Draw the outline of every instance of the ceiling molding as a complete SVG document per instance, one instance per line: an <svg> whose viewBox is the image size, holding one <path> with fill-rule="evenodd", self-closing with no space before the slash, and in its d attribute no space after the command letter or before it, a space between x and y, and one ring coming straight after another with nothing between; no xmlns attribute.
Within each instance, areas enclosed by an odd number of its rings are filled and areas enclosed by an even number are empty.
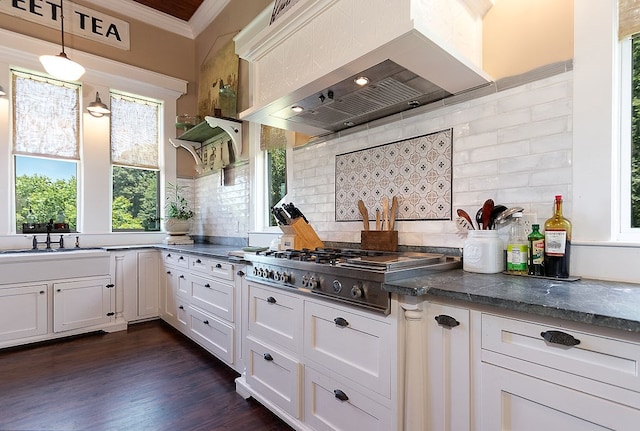
<svg viewBox="0 0 640 431"><path fill-rule="evenodd" d="M222 11L225 7L229 4L230 0L204 0L200 6L189 21L193 36L193 38L197 37Z"/></svg>
<svg viewBox="0 0 640 431"><path fill-rule="evenodd" d="M112 0L108 2L101 0L84 0L88 3L120 13L128 17L134 17L138 20L162 29L194 40L221 12L228 4L231 0L204 0L191 18L188 23L184 21L135 2L124 0Z"/></svg>

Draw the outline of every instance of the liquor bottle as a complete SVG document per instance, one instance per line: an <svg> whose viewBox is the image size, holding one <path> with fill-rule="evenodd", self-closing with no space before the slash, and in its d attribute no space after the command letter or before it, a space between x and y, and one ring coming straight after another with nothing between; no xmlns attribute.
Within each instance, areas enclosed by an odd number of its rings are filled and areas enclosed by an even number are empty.
<svg viewBox="0 0 640 431"><path fill-rule="evenodd" d="M539 224L532 224L532 231L528 236L529 259L528 260L528 275L544 276L544 235L539 230Z"/></svg>
<svg viewBox="0 0 640 431"><path fill-rule="evenodd" d="M30 207L29 212L26 218L28 227L30 229L34 229L35 227L35 220L36 220L31 208Z"/></svg>
<svg viewBox="0 0 640 431"><path fill-rule="evenodd" d="M507 272L513 274L527 274L528 242L522 222L522 212L513 213L513 222L511 227L507 249Z"/></svg>
<svg viewBox="0 0 640 431"><path fill-rule="evenodd" d="M562 196L558 194L555 198L554 215L545 222L544 228L545 242L544 263L545 275L549 277L564 278L568 278L570 273L571 232L572 228L570 221L562 216Z"/></svg>

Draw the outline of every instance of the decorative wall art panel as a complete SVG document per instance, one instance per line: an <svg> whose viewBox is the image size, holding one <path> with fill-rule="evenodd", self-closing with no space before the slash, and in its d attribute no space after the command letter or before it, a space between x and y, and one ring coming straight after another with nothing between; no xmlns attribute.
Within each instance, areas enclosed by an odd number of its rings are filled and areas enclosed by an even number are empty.
<svg viewBox="0 0 640 431"><path fill-rule="evenodd" d="M400 141L336 156L335 185L336 206L335 213L336 221L356 221L361 219L357 204L358 200L362 199L368 209L369 217L375 219L375 209L381 209L381 201L384 196L390 199L397 195L399 206L396 220L452 220L452 128Z"/></svg>

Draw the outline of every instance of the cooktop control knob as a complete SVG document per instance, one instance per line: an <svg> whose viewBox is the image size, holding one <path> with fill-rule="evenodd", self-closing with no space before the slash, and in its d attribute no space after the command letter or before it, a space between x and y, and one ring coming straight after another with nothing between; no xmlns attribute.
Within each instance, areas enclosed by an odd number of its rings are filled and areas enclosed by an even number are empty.
<svg viewBox="0 0 640 431"><path fill-rule="evenodd" d="M310 278L308 275L304 275L302 278L302 283L303 287L307 287L309 286L309 282Z"/></svg>
<svg viewBox="0 0 640 431"><path fill-rule="evenodd" d="M259 269L257 267L253 267L253 271L252 271L254 276L258 276L259 274Z"/></svg>
<svg viewBox="0 0 640 431"><path fill-rule="evenodd" d="M340 293L340 292L342 289L342 285L340 281L338 280L334 280L332 284L334 293Z"/></svg>
<svg viewBox="0 0 640 431"><path fill-rule="evenodd" d="M355 299L361 298L364 296L364 292L362 286L357 285L359 284L354 284L351 289L351 297Z"/></svg>
<svg viewBox="0 0 640 431"><path fill-rule="evenodd" d="M284 272L281 274L280 281L284 283L289 283L291 279L291 278L290 274Z"/></svg>
<svg viewBox="0 0 640 431"><path fill-rule="evenodd" d="M317 289L319 284L317 279L316 276L312 276L309 281L309 287L312 289Z"/></svg>

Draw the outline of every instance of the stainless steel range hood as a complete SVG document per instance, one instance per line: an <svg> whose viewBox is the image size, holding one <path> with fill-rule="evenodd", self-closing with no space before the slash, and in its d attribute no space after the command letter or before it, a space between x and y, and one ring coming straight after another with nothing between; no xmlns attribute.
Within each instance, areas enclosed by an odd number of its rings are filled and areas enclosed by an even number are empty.
<svg viewBox="0 0 640 431"><path fill-rule="evenodd" d="M366 10L354 9L358 3L351 0L301 0L276 22L269 24L270 7L235 38L237 54L250 63L252 107L240 113L241 119L316 136L339 131L443 99L491 83L491 78L481 69L482 31L482 16L492 7L492 0L371 0ZM359 88L353 80L361 75L369 78L369 84Z"/></svg>

